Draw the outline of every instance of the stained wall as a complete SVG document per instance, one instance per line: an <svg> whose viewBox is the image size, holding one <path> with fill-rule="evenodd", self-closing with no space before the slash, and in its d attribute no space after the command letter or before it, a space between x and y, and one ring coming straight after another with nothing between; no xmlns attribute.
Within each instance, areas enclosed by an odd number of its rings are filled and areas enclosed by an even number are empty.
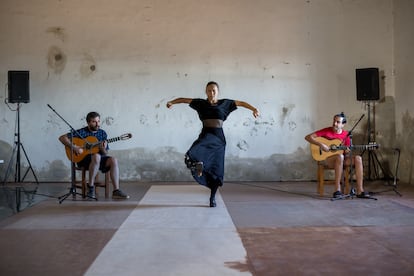
<svg viewBox="0 0 414 276"><path fill-rule="evenodd" d="M256 1L129 0L111 1L3 0L0 4L0 80L5 90L0 96L0 153L5 162L0 169L0 176L4 177L15 140L17 113L20 117L20 137L34 170L41 181L64 181L69 179L69 162L57 137L73 128L84 126L86 113L93 110L101 113L102 126L112 138L127 132L133 134L131 139L110 144L111 153L119 159L122 180L150 180L159 181L192 180L182 161L184 154L202 128L196 113L185 105L176 105L171 111L165 107L167 101L176 97L205 97L204 88L207 81L214 80L220 84L220 97L247 101L261 110L261 117L255 120L250 111L241 108L230 115L224 126L227 140L226 181L256 180L302 180L315 178L315 164L311 159L308 145L303 138L307 133L330 124L332 115L341 111L347 112L349 128L364 114L371 112L375 134L382 138L386 160L397 143L406 143L395 137L405 122L411 124L413 114L404 99L409 93L398 89L395 65L405 74L404 56L395 59L397 52L409 52L402 44L410 36L409 27L404 24L408 16L405 8L413 8L409 1L374 0L342 1L321 0L315 1L262 0ZM381 101L370 103L356 101L355 68L379 67L382 75ZM7 74L8 70L30 70L30 102L21 104L18 113L16 104L7 104ZM355 129L355 141L363 143L367 140L367 121L366 116ZM405 167L412 163L412 156L406 156ZM398 10L402 19L395 20L394 10ZM27 168L26 158L22 158L22 166ZM404 179L409 181L412 176L404 174ZM377 116L385 123L379 126ZM403 78L404 87L410 80ZM399 104L407 110L400 111Z"/></svg>

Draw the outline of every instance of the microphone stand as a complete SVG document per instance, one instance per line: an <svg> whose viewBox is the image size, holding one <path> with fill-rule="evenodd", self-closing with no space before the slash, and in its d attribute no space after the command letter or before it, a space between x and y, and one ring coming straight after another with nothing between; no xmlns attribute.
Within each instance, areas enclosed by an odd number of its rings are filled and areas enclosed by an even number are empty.
<svg viewBox="0 0 414 276"><path fill-rule="evenodd" d="M76 192L75 173L76 175L75 164L73 161L73 138L74 134L75 134L82 139L85 140L79 133L79 132L72 127L59 113L48 104L46 105L64 122L68 125L71 130L71 138L70 136L71 145L70 149L71 149L70 159L71 163L71 186L68 193L58 198L60 204L67 198L71 195L73 196L73 199L75 199L77 195L81 195L83 198L83 194ZM87 197L93 199L97 200L97 198L95 197L91 197L87 195ZM86 143L88 143L87 140Z"/></svg>
<svg viewBox="0 0 414 276"><path fill-rule="evenodd" d="M353 143L352 138L353 134L352 133L355 128L360 122L365 115L363 113L359 119L348 133L347 136L350 140L349 149L350 149L349 153L350 163L349 180L351 184L351 188L350 191L348 195L344 195L340 197L330 199L333 201L342 199L353 198L356 194L356 192L353 183L353 176L352 178L353 172L353 153L352 155ZM368 198L371 199L377 200L376 198L370 197ZM345 159L344 157L344 161L345 163Z"/></svg>

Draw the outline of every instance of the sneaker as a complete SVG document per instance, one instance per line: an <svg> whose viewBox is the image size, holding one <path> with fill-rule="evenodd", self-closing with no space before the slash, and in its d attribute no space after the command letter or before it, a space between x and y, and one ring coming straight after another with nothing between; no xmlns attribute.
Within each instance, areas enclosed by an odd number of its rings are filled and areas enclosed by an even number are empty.
<svg viewBox="0 0 414 276"><path fill-rule="evenodd" d="M114 189L112 196L113 199L128 199L129 197L130 196L124 193L119 189L115 190Z"/></svg>
<svg viewBox="0 0 414 276"><path fill-rule="evenodd" d="M337 191L333 193L333 198L339 198L343 196L343 195L341 191Z"/></svg>
<svg viewBox="0 0 414 276"><path fill-rule="evenodd" d="M358 196L357 194L357 198L370 198L370 196L368 192L361 192Z"/></svg>
<svg viewBox="0 0 414 276"><path fill-rule="evenodd" d="M93 186L89 186L88 184L87 189L88 189L87 193L87 197L90 198L96 198L95 191L95 187Z"/></svg>
<svg viewBox="0 0 414 276"><path fill-rule="evenodd" d="M203 162L197 162L195 166L195 168L197 172L197 174L199 177L202 176L203 170Z"/></svg>

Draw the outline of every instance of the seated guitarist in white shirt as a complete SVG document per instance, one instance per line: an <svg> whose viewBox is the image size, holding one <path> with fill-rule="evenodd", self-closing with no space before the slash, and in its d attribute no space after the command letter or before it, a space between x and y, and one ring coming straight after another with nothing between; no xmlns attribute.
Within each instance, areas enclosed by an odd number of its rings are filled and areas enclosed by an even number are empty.
<svg viewBox="0 0 414 276"><path fill-rule="evenodd" d="M87 126L78 130L73 135L74 138L90 138L99 143L98 146L89 151L80 146L85 144L77 145L74 142L71 146L71 133L64 134L59 137L59 141L69 149L73 146L73 151L76 157L84 157L76 163L79 167L83 167L89 169L88 197L95 198L95 190L94 184L95 178L99 170L103 173L110 172L111 181L113 186L112 199L127 199L130 197L119 189L119 171L117 159L114 157L107 155L109 148L107 142L107 134L104 130L100 128L100 115L96 112L89 112L86 117Z"/></svg>
<svg viewBox="0 0 414 276"><path fill-rule="evenodd" d="M332 126L321 129L305 136L305 140L312 144L317 145L323 152L327 152L331 151L330 145L324 143L317 139L319 136L330 140L337 139L341 141L343 146L350 146L350 138L347 131L343 129L346 123L346 116L342 111L342 113L334 115ZM351 151L347 149L342 151L338 151L326 158L324 162L330 167L334 168L335 172L335 187L336 191L332 194L335 199L343 196L340 184L344 166L349 166L351 163L349 152ZM364 192L363 183L363 164L361 155L352 154L353 160L352 164L354 165L355 169L357 192L357 197L362 198L369 198L369 193Z"/></svg>

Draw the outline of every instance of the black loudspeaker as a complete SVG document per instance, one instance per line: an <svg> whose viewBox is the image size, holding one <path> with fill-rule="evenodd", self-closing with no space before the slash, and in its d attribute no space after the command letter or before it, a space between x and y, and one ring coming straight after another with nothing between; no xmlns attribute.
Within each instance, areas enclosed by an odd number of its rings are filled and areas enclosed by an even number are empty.
<svg viewBox="0 0 414 276"><path fill-rule="evenodd" d="M20 102L26 103L30 102L30 94L29 75L29 71L8 71L8 102L11 103L22 103Z"/></svg>
<svg viewBox="0 0 414 276"><path fill-rule="evenodd" d="M368 101L379 100L380 96L379 89L379 72L378 68L363 68L359 69L356 69L356 81L357 101Z"/></svg>

